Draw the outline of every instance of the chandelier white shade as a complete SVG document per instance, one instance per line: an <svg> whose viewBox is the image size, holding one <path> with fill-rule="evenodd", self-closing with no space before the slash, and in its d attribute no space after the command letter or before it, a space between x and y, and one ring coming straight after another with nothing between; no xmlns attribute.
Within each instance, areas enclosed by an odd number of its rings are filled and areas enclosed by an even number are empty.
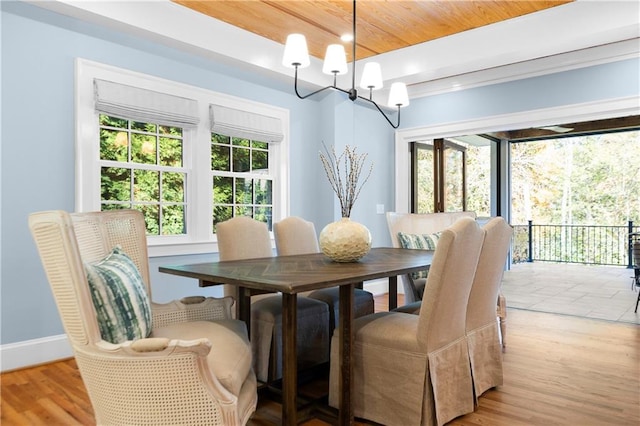
<svg viewBox="0 0 640 426"><path fill-rule="evenodd" d="M290 34L287 38L282 62L285 67L294 68L301 67L299 68L304 68L310 65L310 60L306 40L303 34Z"/></svg>
<svg viewBox="0 0 640 426"><path fill-rule="evenodd" d="M409 105L409 100L407 91L405 83L400 82L392 83L389 95L388 106L391 107L400 107Z"/></svg>
<svg viewBox="0 0 640 426"><path fill-rule="evenodd" d="M345 49L342 45L336 44L330 44L327 48L323 66L323 72L330 75L335 74L339 75L346 74L348 70L347 66Z"/></svg>
<svg viewBox="0 0 640 426"><path fill-rule="evenodd" d="M339 44L328 45L322 70L326 74L333 75L333 85L324 87L306 95L301 95L298 90L298 68L304 68L310 65L310 61L305 37L301 34L290 34L287 38L283 58L283 66L295 69L294 82L295 93L301 99L305 99L327 89L332 89L348 94L350 101L363 100L375 106L393 128L398 128L400 123L400 108L409 105L409 100L406 85L400 82L394 82L391 87L388 103L389 107L397 109L397 124L392 123L388 116L372 98L373 90L381 89L383 85L382 75L379 63L375 62L369 62L365 64L359 87L369 90L369 98L359 96L355 86L356 60L356 0L353 0L353 12L352 69L352 87L348 90L339 88L336 84L336 76L346 74L348 70L345 51L343 46Z"/></svg>
<svg viewBox="0 0 640 426"><path fill-rule="evenodd" d="M360 83L360 87L364 89L375 90L383 88L383 83L380 64L376 62L367 62L364 67L363 72Z"/></svg>

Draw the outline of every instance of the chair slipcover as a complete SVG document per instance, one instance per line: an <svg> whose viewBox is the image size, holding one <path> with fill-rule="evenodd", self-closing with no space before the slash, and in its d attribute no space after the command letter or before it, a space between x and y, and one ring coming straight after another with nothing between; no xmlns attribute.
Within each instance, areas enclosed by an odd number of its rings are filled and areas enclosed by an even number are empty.
<svg viewBox="0 0 640 426"><path fill-rule="evenodd" d="M502 384L503 380L501 344L496 319L495 302L499 292L511 241L512 229L502 217L494 217L484 226L485 236L467 307L466 322L466 332L476 399L486 390Z"/></svg>
<svg viewBox="0 0 640 426"><path fill-rule="evenodd" d="M282 379L282 296L278 294L252 296L250 338L253 353L254 367L258 380L266 382ZM329 356L327 349L330 344L329 317L329 306L324 302L298 295L297 300L297 327L296 340L298 368L303 369L328 362ZM238 216L215 225L218 239L219 257L221 261L269 257L273 256L270 236L266 224L248 217ZM225 284L225 294L237 294L237 287Z"/></svg>
<svg viewBox="0 0 640 426"><path fill-rule="evenodd" d="M474 405L471 374L465 330L466 307L482 244L484 233L472 218L462 218L442 232L427 279L425 295L419 315L391 312L381 312L356 319L354 326L353 368L354 372L352 400L355 416L386 425L441 425L456 417L473 411ZM339 361L339 330L332 338L329 404L336 408L340 400Z"/></svg>
<svg viewBox="0 0 640 426"><path fill-rule="evenodd" d="M386 217L393 247L401 247L397 232L411 234L433 234L441 231L452 224L461 217L469 217L476 218L475 212L467 211L460 212L444 212L424 214L387 212ZM399 277L404 289L404 298L405 306L398 307L394 311L409 313L418 313L426 282L425 278L412 279L410 275L404 275ZM502 346L506 346L506 319L507 315L506 300L503 294L499 293L497 299L496 314L500 321L501 338Z"/></svg>
<svg viewBox="0 0 640 426"><path fill-rule="evenodd" d="M231 319L232 298L219 299L196 296L164 304L151 303L152 327L150 337L114 344L102 340L84 265L100 261L117 245L133 260L143 280L149 299L151 298L145 224L142 213L135 210L113 210L115 211L70 214L61 210L30 214L29 225L54 296L60 315L93 407L97 424L152 424L175 425L202 423L220 425L245 424L255 410L257 402L256 378L251 368L251 351L244 323Z"/></svg>
<svg viewBox="0 0 640 426"><path fill-rule="evenodd" d="M274 223L274 233L276 248L278 255L291 255L315 253L320 252L314 224L299 217L292 216L284 219L281 221ZM339 317L339 287L332 287L303 293L304 295L314 299L321 300L329 305L330 320L329 322L330 332L332 333L338 323ZM374 312L374 299L373 294L365 290L356 288L354 292L354 318L370 314ZM329 352L329 345L327 345L327 355Z"/></svg>
<svg viewBox="0 0 640 426"><path fill-rule="evenodd" d="M476 218L475 212L469 211L461 212L446 212L422 214L408 213L387 212L386 217L392 243L392 246L397 248L401 247L398 235L399 232L410 234L433 234L442 231L453 224L456 220L462 217L467 217ZM404 301L406 305L421 300L426 282L425 278L412 279L410 275L406 274L399 277L404 289Z"/></svg>

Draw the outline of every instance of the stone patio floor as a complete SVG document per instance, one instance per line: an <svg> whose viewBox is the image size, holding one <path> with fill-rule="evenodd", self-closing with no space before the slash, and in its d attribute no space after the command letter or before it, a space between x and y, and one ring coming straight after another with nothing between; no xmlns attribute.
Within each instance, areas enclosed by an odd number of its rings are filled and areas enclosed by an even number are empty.
<svg viewBox="0 0 640 426"><path fill-rule="evenodd" d="M511 269L505 272L502 287L502 291L506 298L508 308L512 308L577 316L630 323L640 324L640 312L634 313L639 288L632 285L633 270L624 267L540 262L513 264Z"/></svg>

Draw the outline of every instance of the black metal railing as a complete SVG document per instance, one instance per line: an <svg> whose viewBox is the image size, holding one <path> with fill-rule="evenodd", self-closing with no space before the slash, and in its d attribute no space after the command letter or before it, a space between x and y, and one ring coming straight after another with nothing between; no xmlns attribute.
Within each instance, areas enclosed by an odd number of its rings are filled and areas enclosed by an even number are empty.
<svg viewBox="0 0 640 426"><path fill-rule="evenodd" d="M514 263L524 262L543 261L589 264L612 265L632 267L632 257L630 239L630 235L635 232L640 232L640 226L634 226L632 220L625 226L558 225L539 225L529 221L527 225L513 225L514 231L512 249L512 259Z"/></svg>

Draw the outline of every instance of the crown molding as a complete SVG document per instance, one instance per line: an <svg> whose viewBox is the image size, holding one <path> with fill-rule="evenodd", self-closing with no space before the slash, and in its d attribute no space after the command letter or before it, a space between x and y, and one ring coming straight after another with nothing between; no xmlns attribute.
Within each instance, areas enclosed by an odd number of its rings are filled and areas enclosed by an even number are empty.
<svg viewBox="0 0 640 426"><path fill-rule="evenodd" d="M429 96L477 87L496 84L561 72L613 62L636 58L640 58L640 38L627 40L546 57L468 73L415 84L408 88L411 99Z"/></svg>
<svg viewBox="0 0 640 426"><path fill-rule="evenodd" d="M577 0L570 3L383 54L356 62L357 80L365 62L375 58L381 64L386 88L396 81L403 81L408 85L411 98L525 78L639 56L640 48L640 2L633 0ZM281 65L283 45L212 18L167 0L148 0L125 2L62 0L22 0L27 3L87 22L158 43L283 82L294 83L292 70ZM312 90L331 84L331 77L321 73L321 60L312 57L311 66L298 73L301 88ZM374 100L382 105L386 104L387 88L374 93ZM338 76L338 86L345 86L348 76Z"/></svg>

